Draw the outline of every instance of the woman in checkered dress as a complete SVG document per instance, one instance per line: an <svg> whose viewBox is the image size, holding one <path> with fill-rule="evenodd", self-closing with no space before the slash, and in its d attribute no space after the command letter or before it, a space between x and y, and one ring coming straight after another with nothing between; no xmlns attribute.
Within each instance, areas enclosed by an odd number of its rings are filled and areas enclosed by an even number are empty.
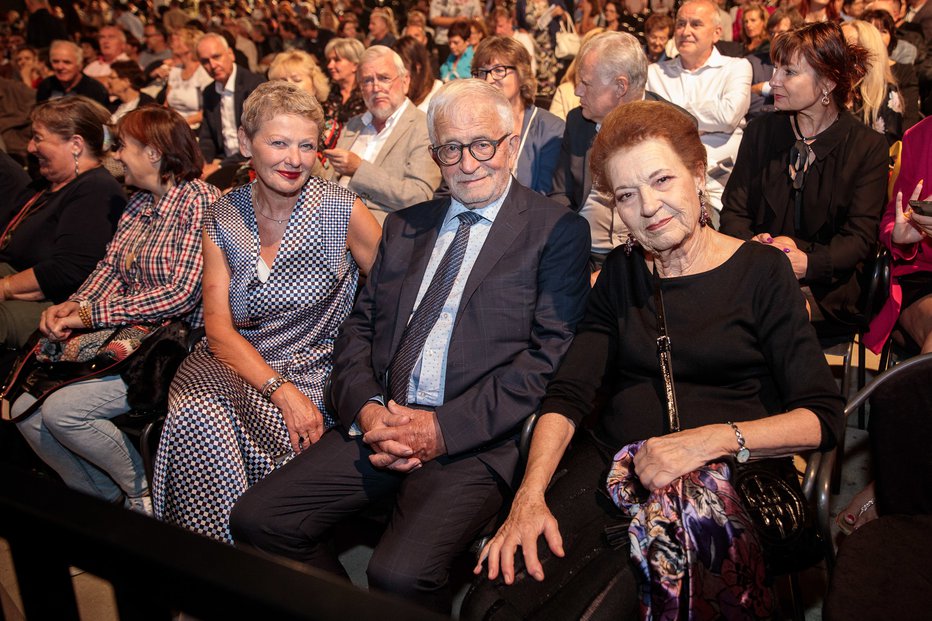
<svg viewBox="0 0 932 621"><path fill-rule="evenodd" d="M367 272L374 259L381 230L367 208L346 189L310 175L324 114L315 99L291 83L275 81L259 86L245 102L239 138L242 151L251 157L257 181L234 190L213 205L205 216L204 255L204 300L206 337L180 367L170 390L169 409L156 462L153 498L156 517L222 541L231 542L227 519L235 501L247 488L316 441L336 421L323 404L323 387L331 369L331 350L339 326L351 310L359 272Z"/></svg>

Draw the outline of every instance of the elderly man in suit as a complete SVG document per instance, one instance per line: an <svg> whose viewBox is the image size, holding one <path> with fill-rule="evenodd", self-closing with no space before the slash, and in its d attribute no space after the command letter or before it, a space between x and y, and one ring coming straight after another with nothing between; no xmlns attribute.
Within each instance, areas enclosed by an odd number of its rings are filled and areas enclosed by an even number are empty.
<svg viewBox="0 0 932 621"><path fill-rule="evenodd" d="M240 154L237 136L244 101L257 86L266 80L262 77L235 63L233 50L222 35L215 33L207 33L199 39L196 46L196 53L200 63L214 80L213 84L207 87L202 94L203 119L199 131L199 145L205 160L203 177L223 190L230 186L236 169L246 158Z"/></svg>
<svg viewBox="0 0 932 621"><path fill-rule="evenodd" d="M333 180L357 193L381 224L389 213L430 199L440 183L440 170L431 159L426 116L406 96L410 78L401 57L387 46L372 46L363 53L357 71L357 80L368 111L350 119L343 131L335 148L324 152L336 175Z"/></svg>
<svg viewBox="0 0 932 621"><path fill-rule="evenodd" d="M497 515L509 493L518 457L517 432L523 420L538 408L545 388L569 344L583 310L587 289L588 226L578 215L516 183L510 173L518 147L511 106L498 89L478 80L459 80L445 86L433 97L428 113L432 150L453 196L423 203L388 215L377 259L364 289L335 346L332 397L341 425L242 496L230 519L235 541L340 574L344 571L325 545L330 527L374 502L392 502L393 516L368 565L369 584L448 614L451 601L447 578L452 561Z"/></svg>
<svg viewBox="0 0 932 621"><path fill-rule="evenodd" d="M588 162L590 150L602 121L614 108L625 103L647 99L658 100L657 96L645 91L648 63L640 43L629 33L607 32L595 36L582 47L577 57L577 85L575 91L580 100L580 106L569 111L551 197L578 212L589 222L592 242L590 266L593 274L593 282L607 254L616 246L625 241L626 231L615 213L611 197L603 195L593 188Z"/></svg>

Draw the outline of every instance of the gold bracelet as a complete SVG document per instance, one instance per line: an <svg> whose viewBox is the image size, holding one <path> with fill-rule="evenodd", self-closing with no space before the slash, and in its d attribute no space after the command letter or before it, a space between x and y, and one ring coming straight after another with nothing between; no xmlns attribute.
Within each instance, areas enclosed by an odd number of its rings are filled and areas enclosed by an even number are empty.
<svg viewBox="0 0 932 621"><path fill-rule="evenodd" d="M84 325L85 328L89 329L93 329L93 324L89 304L86 302L81 302L78 311L79 317Z"/></svg>

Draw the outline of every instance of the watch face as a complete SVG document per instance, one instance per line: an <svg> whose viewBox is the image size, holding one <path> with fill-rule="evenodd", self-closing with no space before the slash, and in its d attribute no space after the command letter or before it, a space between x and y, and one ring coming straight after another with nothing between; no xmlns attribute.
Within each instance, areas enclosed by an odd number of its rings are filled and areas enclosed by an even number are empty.
<svg viewBox="0 0 932 621"><path fill-rule="evenodd" d="M736 454L736 460L740 463L746 463L749 459L750 455L750 451L746 448L741 448Z"/></svg>

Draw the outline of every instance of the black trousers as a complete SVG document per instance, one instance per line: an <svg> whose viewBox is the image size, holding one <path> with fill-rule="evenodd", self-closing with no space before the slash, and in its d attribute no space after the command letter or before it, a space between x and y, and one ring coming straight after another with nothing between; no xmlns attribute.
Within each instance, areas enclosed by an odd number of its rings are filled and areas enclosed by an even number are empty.
<svg viewBox="0 0 932 621"><path fill-rule="evenodd" d="M515 583L508 586L499 578L491 582L483 574L475 580L464 602L460 618L466 621L483 620L551 619L555 620L580 619L620 621L637 617L638 608L636 579L630 565L626 531L627 522L605 492L605 483L614 450L601 444L586 430L580 429L561 461L546 493L547 504L557 521L564 544L565 557L553 556L543 538L538 539L538 553L546 577L540 583L525 571L520 550L516 556ZM620 543L613 538L612 546L606 537L606 528L620 536Z"/></svg>
<svg viewBox="0 0 932 621"><path fill-rule="evenodd" d="M344 576L345 572L327 545L331 527L377 501L392 500L391 521L376 547L367 571L370 586L406 597L426 607L449 614L452 599L448 583L450 568L455 557L467 549L474 538L498 516L504 501L505 486L501 479L475 456L454 460L433 460L407 475L372 467L368 458L373 452L361 439L347 436L341 429L327 431L319 442L246 492L236 504L230 518L231 531L237 545L247 545Z"/></svg>

